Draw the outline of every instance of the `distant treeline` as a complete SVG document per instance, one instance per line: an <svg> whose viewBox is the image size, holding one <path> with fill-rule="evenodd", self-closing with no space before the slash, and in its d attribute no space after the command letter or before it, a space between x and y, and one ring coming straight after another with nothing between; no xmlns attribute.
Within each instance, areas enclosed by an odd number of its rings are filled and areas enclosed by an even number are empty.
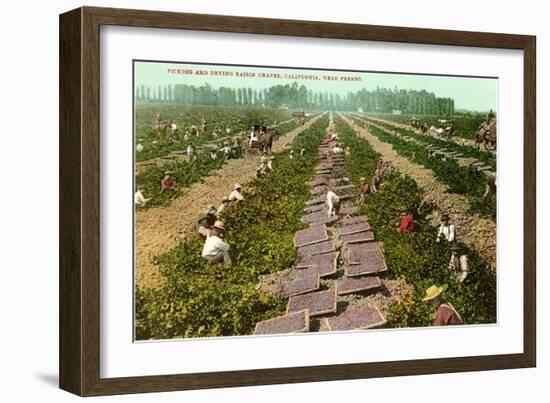
<svg viewBox="0 0 550 403"><path fill-rule="evenodd" d="M365 112L379 112L384 113L398 110L405 114L427 114L454 115L454 100L450 98L441 98L430 92L411 90L379 88L372 91L362 90L355 92L349 92L344 95L309 90L303 85L295 83L284 85L278 85L263 89L221 87L216 89L207 84L198 87L191 85L179 84L153 88L143 85L136 87L136 100L146 102L162 102L184 104L217 105L224 106L256 106L277 107L286 106L293 109L315 109L356 110L360 108Z"/></svg>

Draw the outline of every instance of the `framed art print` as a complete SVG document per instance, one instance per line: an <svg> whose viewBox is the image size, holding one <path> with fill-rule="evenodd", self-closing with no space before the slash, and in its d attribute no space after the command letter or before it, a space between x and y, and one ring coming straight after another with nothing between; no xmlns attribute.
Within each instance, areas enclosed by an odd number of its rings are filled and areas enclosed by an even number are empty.
<svg viewBox="0 0 550 403"><path fill-rule="evenodd" d="M536 365L535 282L535 38L531 36L83 7L60 16L60 388L82 396L529 367Z"/></svg>

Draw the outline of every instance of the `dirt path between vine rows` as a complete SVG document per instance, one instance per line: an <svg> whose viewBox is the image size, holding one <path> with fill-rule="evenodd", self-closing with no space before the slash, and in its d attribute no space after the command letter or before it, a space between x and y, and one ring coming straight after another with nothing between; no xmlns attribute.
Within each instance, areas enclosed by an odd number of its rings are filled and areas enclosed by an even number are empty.
<svg viewBox="0 0 550 403"><path fill-rule="evenodd" d="M244 186L253 179L259 160L259 155L247 155L241 159L231 160L211 175L205 178L203 183L196 183L182 190L182 195L173 200L169 207L159 207L138 211L136 215L136 243L135 247L136 263L136 285L141 288L157 287L162 285L163 280L158 268L152 261L155 257L173 247L193 230L196 216L210 204L219 205L222 198L231 192L235 183L240 183ZM281 151L295 139L297 135L308 128L320 118L322 114L311 119L302 126L295 129L278 139L273 145L273 151Z"/></svg>
<svg viewBox="0 0 550 403"><path fill-rule="evenodd" d="M448 214L457 231L457 239L470 247L483 257L492 268L496 268L496 223L492 220L469 213L470 204L466 197L452 193L446 193L448 186L438 181L432 171L420 165L416 164L401 156L393 149L392 145L381 141L367 130L354 125L352 120L340 113L340 117L362 137L368 141L376 152L380 153L383 159L389 161L402 172L412 177L424 193L424 202L433 203L437 206L438 211L430 217L431 225L439 225L441 214Z"/></svg>

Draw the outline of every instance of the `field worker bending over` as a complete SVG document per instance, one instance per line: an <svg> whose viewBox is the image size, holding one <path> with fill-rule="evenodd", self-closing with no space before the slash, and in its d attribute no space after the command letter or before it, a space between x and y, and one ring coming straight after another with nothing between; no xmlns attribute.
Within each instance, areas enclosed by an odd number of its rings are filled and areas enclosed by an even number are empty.
<svg viewBox="0 0 550 403"><path fill-rule="evenodd" d="M380 176L381 176L384 168L384 162L382 158L380 157L377 162L375 171L375 175Z"/></svg>
<svg viewBox="0 0 550 403"><path fill-rule="evenodd" d="M455 226L449 223L449 216L446 214L444 214L441 219L441 224L439 228L437 237L436 242L440 242L441 239L445 239L447 242L451 243L455 241Z"/></svg>
<svg viewBox="0 0 550 403"><path fill-rule="evenodd" d="M344 151L342 147L341 148L341 144L337 144L332 150L333 154L338 154L336 155L343 154L344 152Z"/></svg>
<svg viewBox="0 0 550 403"><path fill-rule="evenodd" d="M371 188L369 183L367 182L365 177L361 177L360 179L359 194L359 203L364 203L368 198L371 194Z"/></svg>
<svg viewBox="0 0 550 403"><path fill-rule="evenodd" d="M469 264L467 255L461 253L461 247L455 243L451 248L451 256L449 264L449 269L454 276L462 283L466 278L468 274L469 270Z"/></svg>
<svg viewBox="0 0 550 403"><path fill-rule="evenodd" d="M202 241L205 241L210 235L211 230L211 226L208 221L208 217L206 213L202 213L197 217L196 226L196 227L198 234Z"/></svg>
<svg viewBox="0 0 550 403"><path fill-rule="evenodd" d="M229 144L226 140L223 144L224 146L221 150L226 158L230 156L231 152L231 147L230 149Z"/></svg>
<svg viewBox="0 0 550 403"><path fill-rule="evenodd" d="M140 207L141 207L145 206L147 202L151 200L151 198L148 198L146 199L143 194L143 188L139 187L135 193L135 204Z"/></svg>
<svg viewBox="0 0 550 403"><path fill-rule="evenodd" d="M443 298L444 287L440 287L433 285L426 290L426 294L422 301L428 302L435 308L436 312L435 318L433 322L433 326L463 325L464 323L460 315L452 305Z"/></svg>
<svg viewBox="0 0 550 403"><path fill-rule="evenodd" d="M207 238L202 251L202 257L207 260L209 264L223 263L227 266L231 266L232 262L229 252L230 246L223 239L225 235L224 223L221 221L216 221L210 235Z"/></svg>
<svg viewBox="0 0 550 403"><path fill-rule="evenodd" d="M142 152L144 149L144 147L142 143L143 141L144 140L140 139L139 138L138 143L136 147L136 151L138 152Z"/></svg>
<svg viewBox="0 0 550 403"><path fill-rule="evenodd" d="M249 137L249 147L252 148L253 144L256 142L258 142L258 138L254 129L254 127L252 127Z"/></svg>
<svg viewBox="0 0 550 403"><path fill-rule="evenodd" d="M243 200L245 198L244 197L241 192L242 188L242 187L239 183L235 184L234 189L229 195L228 198L230 202L238 202Z"/></svg>
<svg viewBox="0 0 550 403"><path fill-rule="evenodd" d="M177 125L175 121L173 121L170 127L171 127L172 136L174 140L177 140L178 136L178 129Z"/></svg>
<svg viewBox="0 0 550 403"><path fill-rule="evenodd" d="M397 227L398 232L403 233L411 233L415 231L415 226L414 219L412 213L409 212L405 210L403 210L401 214L401 219L399 223L398 224L398 229Z"/></svg>
<svg viewBox="0 0 550 403"><path fill-rule="evenodd" d="M192 161L194 157L195 153L195 150L192 144L189 144L187 148L187 155L190 161Z"/></svg>
<svg viewBox="0 0 550 403"><path fill-rule="evenodd" d="M171 176L171 172L170 171L166 171L164 177L161 181L161 193L165 190L174 190L174 187L175 183L173 180Z"/></svg>
<svg viewBox="0 0 550 403"><path fill-rule="evenodd" d="M271 156L268 161L267 164L267 170L271 172L272 171L274 170L273 163L274 158L275 157Z"/></svg>
<svg viewBox="0 0 550 403"><path fill-rule="evenodd" d="M222 200L222 204L218 207L217 212L218 218L220 218L224 216L224 213L230 203L229 198L226 196L224 196Z"/></svg>
<svg viewBox="0 0 550 403"><path fill-rule="evenodd" d="M216 220L217 220L218 212L214 205L208 205L205 211L205 213L209 222L210 226L213 226Z"/></svg>
<svg viewBox="0 0 550 403"><path fill-rule="evenodd" d="M374 177L372 183L371 189L373 193L376 193L380 189L382 182L382 177L377 172Z"/></svg>
<svg viewBox="0 0 550 403"><path fill-rule="evenodd" d="M326 196L326 201L325 203L328 217L336 216L339 214L340 206L340 199L338 195L330 188L329 187Z"/></svg>

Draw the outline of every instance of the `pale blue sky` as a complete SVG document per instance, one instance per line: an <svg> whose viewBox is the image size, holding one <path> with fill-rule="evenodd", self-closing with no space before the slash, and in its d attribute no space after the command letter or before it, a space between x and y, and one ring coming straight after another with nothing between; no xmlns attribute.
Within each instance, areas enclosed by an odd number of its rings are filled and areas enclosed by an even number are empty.
<svg viewBox="0 0 550 403"><path fill-rule="evenodd" d="M255 89L260 89L280 84L290 84L295 81L300 85L304 85L310 90L344 94L350 91L355 92L362 89L373 90L377 87L422 90L435 93L439 97L449 97L455 99L455 108L479 111L497 110L497 92L498 80L491 78L482 78L439 76L386 73L365 73L329 71L233 66L212 66L195 64L144 62L135 62L135 86L144 85L154 87L169 85L184 84L199 86L207 83L216 88L223 86L230 87L249 87ZM286 77L284 75L301 75L332 76L337 80L311 80ZM193 74L169 74L170 69L193 70ZM280 74L281 78L258 78L261 73L267 74L271 73ZM243 77L236 74L246 72L256 73L256 77ZM230 72L233 76L212 75L212 72ZM359 81L345 81L341 78L347 76L361 79ZM204 70L208 75L197 75L196 70Z"/></svg>

